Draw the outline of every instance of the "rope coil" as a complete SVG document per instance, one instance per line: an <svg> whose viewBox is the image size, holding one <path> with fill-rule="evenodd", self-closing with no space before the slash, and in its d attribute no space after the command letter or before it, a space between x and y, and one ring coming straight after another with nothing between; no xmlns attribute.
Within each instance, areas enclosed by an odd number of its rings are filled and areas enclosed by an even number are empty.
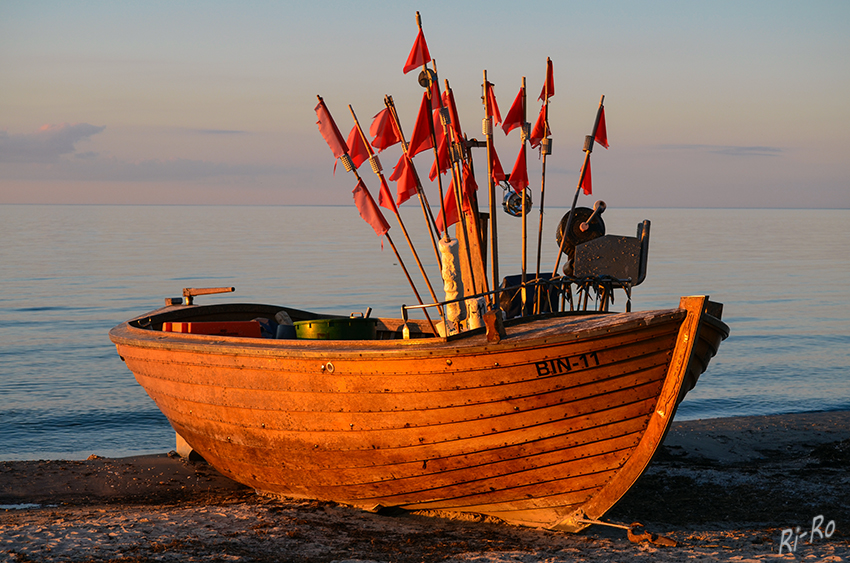
<svg viewBox="0 0 850 563"><path fill-rule="evenodd" d="M341 155L340 159L346 171L350 172L354 169L354 165L348 153Z"/></svg>

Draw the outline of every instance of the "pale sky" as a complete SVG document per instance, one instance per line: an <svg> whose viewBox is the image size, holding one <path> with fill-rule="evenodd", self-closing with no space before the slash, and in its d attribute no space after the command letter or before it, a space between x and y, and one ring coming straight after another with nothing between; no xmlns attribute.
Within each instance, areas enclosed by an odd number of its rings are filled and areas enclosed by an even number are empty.
<svg viewBox="0 0 850 563"><path fill-rule="evenodd" d="M316 129L316 94L322 95L345 136L353 124L347 106L351 103L366 128L388 93L394 97L407 135L411 132L422 91L415 72L401 73L417 32L414 12L420 10L426 39L442 80L449 79L459 106L461 124L469 136L481 138L481 73L486 69L504 116L526 75L531 122L538 110L547 56L554 61L556 93L549 107L554 152L547 160L546 205L569 205L578 180L584 136L590 133L600 95L604 94L610 149L593 151L593 195L580 201L589 207L596 198L618 207L850 207L850 1L585 2L450 1L410 2L189 2L53 2L0 0L0 203L350 204L355 180L341 168L333 175L334 158ZM497 128L495 145L508 172L520 147L517 130L507 137ZM539 193L541 170L536 151L528 152L531 189ZM381 155L388 176L400 153L396 146ZM423 152L414 161L426 174L434 157ZM378 185L367 165L360 169L374 193ZM476 173L486 178L482 151Z"/></svg>

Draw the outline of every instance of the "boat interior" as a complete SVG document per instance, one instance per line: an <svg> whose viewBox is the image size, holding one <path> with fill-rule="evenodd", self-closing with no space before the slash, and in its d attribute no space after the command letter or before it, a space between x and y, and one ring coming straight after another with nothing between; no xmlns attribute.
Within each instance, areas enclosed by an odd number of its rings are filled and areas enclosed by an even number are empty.
<svg viewBox="0 0 850 563"><path fill-rule="evenodd" d="M608 313L616 290L625 291L625 311L631 311L631 289L646 279L650 224L648 220L639 223L636 237L604 235L604 224L588 233L577 230L563 241L564 219L557 240L566 259L562 275L541 274L523 282L523 275L511 275L504 278L500 287L494 291L464 296L453 301L401 307L401 319L370 317L371 310L343 315L320 314L288 307L256 304L225 304L194 306L194 300L197 296L235 291L233 287L211 288L184 288L182 298L168 298L164 309L130 322L131 326L160 331L229 336L288 339L370 340L420 339L445 336L445 309L450 303L478 301L482 310L501 311L488 327L485 319L460 321L457 332L449 331L448 339L483 333L504 335L503 327L552 316ZM424 319L411 319L409 313L422 310L432 312ZM591 210L585 210L586 217L577 218L593 225Z"/></svg>

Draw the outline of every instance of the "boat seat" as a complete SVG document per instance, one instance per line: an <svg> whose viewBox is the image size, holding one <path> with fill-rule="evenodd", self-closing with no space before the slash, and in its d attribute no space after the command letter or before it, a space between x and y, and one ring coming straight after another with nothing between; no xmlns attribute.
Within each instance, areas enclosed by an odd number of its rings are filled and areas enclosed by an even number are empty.
<svg viewBox="0 0 850 563"><path fill-rule="evenodd" d="M636 237L605 235L576 246L573 267L573 283L586 287L623 288L627 295L627 312L631 308L630 290L643 282L646 276L649 244L650 220L645 220L638 224ZM607 310L608 300L613 301L613 294L609 290L602 302L602 310Z"/></svg>

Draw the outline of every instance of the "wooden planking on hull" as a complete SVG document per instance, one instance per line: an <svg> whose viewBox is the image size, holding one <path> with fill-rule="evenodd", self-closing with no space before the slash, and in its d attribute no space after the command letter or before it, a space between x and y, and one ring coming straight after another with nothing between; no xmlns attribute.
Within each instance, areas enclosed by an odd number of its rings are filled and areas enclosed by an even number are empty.
<svg viewBox="0 0 850 563"><path fill-rule="evenodd" d="M608 393L633 386L649 378L661 379L669 358L666 354L642 357L621 366L616 371L597 369L561 377L552 381L533 381L514 386L503 386L498 394L488 389L489 396L469 398L470 392L441 393L439 399L432 402L433 407L427 408L421 397L416 396L409 408L367 411L329 412L322 409L326 402L334 403L333 394L327 402L323 394L306 405L311 408L304 410L306 401L293 405L282 399L278 403L268 404L258 396L248 395L237 401L213 401L230 394L223 391L216 393L205 389L200 393L192 393L193 389L182 385L165 384L141 375L136 377L158 402L169 402L172 410L202 421L230 420L234 425L244 427L246 432L253 428L267 435L280 431L299 433L388 431L403 428L407 431L450 423L499 417L518 411L529 412L574 402L592 394ZM399 394L393 404L407 405L407 396Z"/></svg>

